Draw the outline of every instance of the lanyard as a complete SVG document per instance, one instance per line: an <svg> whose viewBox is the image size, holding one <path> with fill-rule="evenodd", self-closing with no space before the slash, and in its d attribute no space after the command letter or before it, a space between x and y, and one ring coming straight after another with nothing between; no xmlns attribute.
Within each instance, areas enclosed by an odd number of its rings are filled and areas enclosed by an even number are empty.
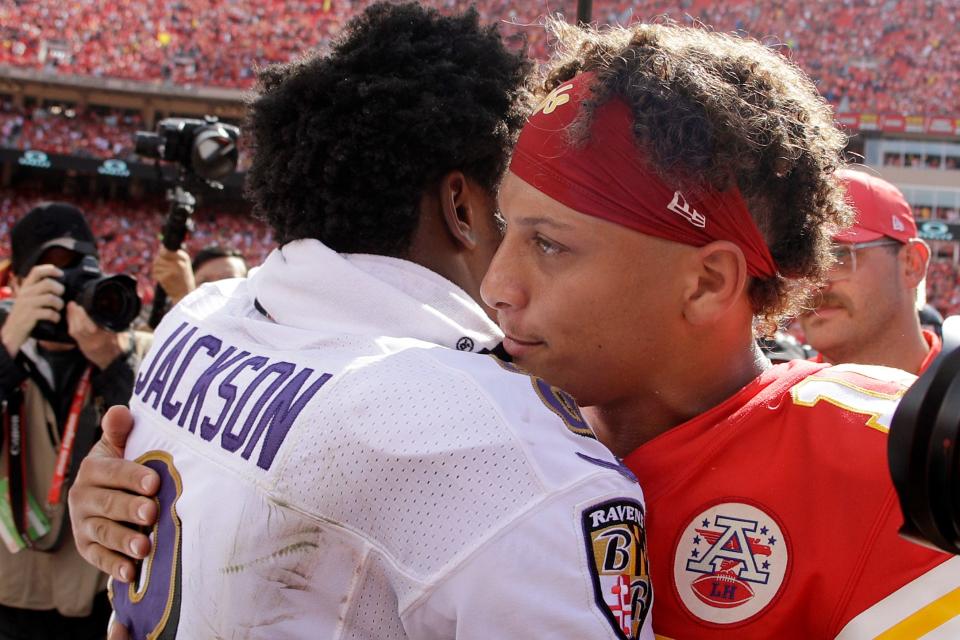
<svg viewBox="0 0 960 640"><path fill-rule="evenodd" d="M62 489L68 470L79 422L79 418L89 390L92 367L88 365L83 373L75 391L68 416L61 439L61 443L47 499L49 505L59 504L62 496Z"/></svg>
<svg viewBox="0 0 960 640"><path fill-rule="evenodd" d="M5 403L3 418L5 448L7 452L9 481L8 488L8 499L16 528L21 534L27 530L29 502L26 477L27 472L25 451L26 447L25 431L22 427L25 422L25 413L23 405L23 387L21 386L13 390ZM30 544L30 537L21 535L26 544Z"/></svg>

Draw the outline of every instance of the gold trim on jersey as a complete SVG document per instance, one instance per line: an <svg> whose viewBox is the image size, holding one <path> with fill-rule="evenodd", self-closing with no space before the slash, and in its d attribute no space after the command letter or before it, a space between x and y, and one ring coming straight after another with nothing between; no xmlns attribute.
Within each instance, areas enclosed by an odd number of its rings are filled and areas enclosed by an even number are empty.
<svg viewBox="0 0 960 640"><path fill-rule="evenodd" d="M897 404L905 393L906 388L891 394L864 388L844 378L818 374L809 377L796 384L790 391L794 404L806 407L812 407L822 400L847 411L869 417L865 425L884 434L889 432L889 421ZM831 389L829 385L836 385L847 389L855 395L851 398L841 398L837 396L837 389ZM811 392L815 393L812 399L802 397L804 392ZM874 406L883 403L892 403L891 406L883 407ZM886 424L881 418L887 417ZM856 399L856 395L862 396Z"/></svg>
<svg viewBox="0 0 960 640"><path fill-rule="evenodd" d="M836 637L836 640L858 640L865 639L902 640L919 638L940 629L942 633L936 637L944 637L942 626L951 625L950 630L960 626L960 557L952 557L903 586L862 612L847 623Z"/></svg>
<svg viewBox="0 0 960 640"><path fill-rule="evenodd" d="M876 640L905 640L919 638L936 629L960 614L960 586L951 592L929 604L876 637Z"/></svg>

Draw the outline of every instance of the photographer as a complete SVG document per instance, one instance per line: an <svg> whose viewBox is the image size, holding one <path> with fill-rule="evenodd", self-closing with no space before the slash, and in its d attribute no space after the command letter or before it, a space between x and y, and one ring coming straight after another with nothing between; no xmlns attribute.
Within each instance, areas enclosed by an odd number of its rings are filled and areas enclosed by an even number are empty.
<svg viewBox="0 0 960 640"><path fill-rule="evenodd" d="M0 545L0 638L102 638L111 609L105 591L107 577L86 564L75 551L66 510L66 494L77 464L97 438L100 408L129 402L136 368L151 339L149 335L126 331L116 332L98 325L78 301L77 281L103 312L124 308L111 306L113 291L96 290L98 285L115 283L98 273L96 241L81 211L65 203L39 205L24 216L12 229L12 300L0 312L0 400L2 404L3 441L0 450L0 534L5 544Z"/></svg>
<svg viewBox="0 0 960 640"><path fill-rule="evenodd" d="M206 247L197 253L192 262L188 253L184 250L171 251L161 245L153 260L152 273L153 279L163 287L167 294L171 304L175 304L190 292L205 283L231 278L243 277L247 276L247 265L241 253L235 250L213 245Z"/></svg>

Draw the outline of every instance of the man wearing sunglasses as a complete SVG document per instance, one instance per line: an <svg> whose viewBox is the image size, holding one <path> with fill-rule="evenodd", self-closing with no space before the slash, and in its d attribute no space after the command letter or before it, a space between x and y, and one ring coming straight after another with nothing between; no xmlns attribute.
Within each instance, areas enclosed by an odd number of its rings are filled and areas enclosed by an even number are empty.
<svg viewBox="0 0 960 640"><path fill-rule="evenodd" d="M0 541L0 639L101 638L111 609L106 594L106 576L84 562L76 550L66 510L66 495L76 466L99 435L100 409L129 402L139 360L149 345L150 335L130 332L117 333L98 326L77 302L65 302L64 272L77 266L85 256L97 256L96 241L80 209L61 203L47 203L34 208L17 222L11 232L13 297L0 310Z"/></svg>
<svg viewBox="0 0 960 640"><path fill-rule="evenodd" d="M917 315L918 289L923 286L931 250L918 236L911 208L900 191L893 185L877 177L859 171L845 170L839 173L847 189L847 198L857 212L857 222L846 231L834 237L834 254L837 261L820 292L817 308L800 318L808 343L820 353L822 361L833 363L857 363L896 367L916 374L924 370L941 349L940 339L932 332L922 330Z"/></svg>

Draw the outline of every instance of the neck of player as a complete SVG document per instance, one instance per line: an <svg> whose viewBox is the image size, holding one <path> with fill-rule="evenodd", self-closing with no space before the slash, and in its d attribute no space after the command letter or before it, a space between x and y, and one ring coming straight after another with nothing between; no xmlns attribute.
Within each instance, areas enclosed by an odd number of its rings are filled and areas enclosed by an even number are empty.
<svg viewBox="0 0 960 640"><path fill-rule="evenodd" d="M599 439L618 457L625 457L645 443L718 405L735 394L769 367L770 363L757 346L752 329L741 325L713 334L708 341L702 338L684 340L665 362L638 376L640 380L635 393L585 408L584 413Z"/></svg>

